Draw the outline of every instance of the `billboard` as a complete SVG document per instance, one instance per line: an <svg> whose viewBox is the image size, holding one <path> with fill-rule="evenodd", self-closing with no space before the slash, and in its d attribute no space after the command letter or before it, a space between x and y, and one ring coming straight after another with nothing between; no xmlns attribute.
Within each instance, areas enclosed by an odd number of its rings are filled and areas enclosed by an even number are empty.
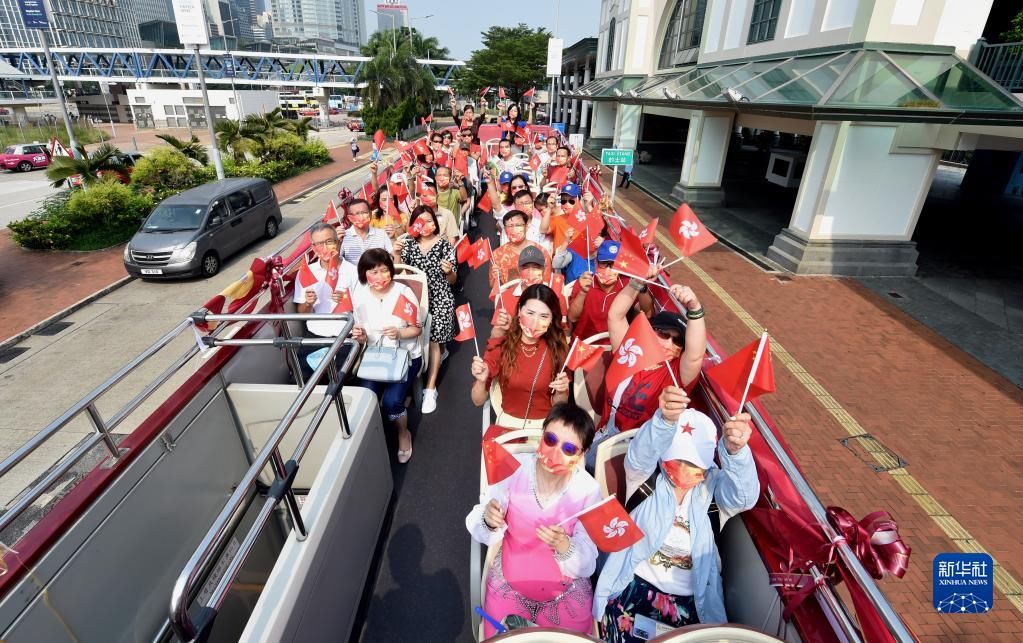
<svg viewBox="0 0 1023 643"><path fill-rule="evenodd" d="M209 45L205 16L201 0L172 0L173 8L180 42L186 45Z"/></svg>
<svg viewBox="0 0 1023 643"><path fill-rule="evenodd" d="M45 0L18 0L18 5L25 27L29 29L48 29L49 27L45 4Z"/></svg>
<svg viewBox="0 0 1023 643"><path fill-rule="evenodd" d="M546 72L546 76L560 76L562 72L563 39L555 38L550 38L548 44Z"/></svg>

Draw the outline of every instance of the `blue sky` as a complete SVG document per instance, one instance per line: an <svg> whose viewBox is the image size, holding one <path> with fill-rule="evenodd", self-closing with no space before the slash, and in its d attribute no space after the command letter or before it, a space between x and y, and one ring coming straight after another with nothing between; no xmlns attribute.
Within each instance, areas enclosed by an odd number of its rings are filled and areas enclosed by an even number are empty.
<svg viewBox="0 0 1023 643"><path fill-rule="evenodd" d="M433 14L433 18L412 21L412 26L427 36L437 37L441 45L449 49L453 57L467 60L473 50L481 47L481 33L493 25L510 26L522 22L532 27L546 27L550 32L554 30L556 6L560 5L557 37L563 38L567 47L584 37L596 36L600 9L600 0L520 0L513 2L492 2L488 1L466 2L462 0L405 0L411 18ZM368 11L376 8L377 0L365 0L367 28L367 37L377 29L377 15Z"/></svg>

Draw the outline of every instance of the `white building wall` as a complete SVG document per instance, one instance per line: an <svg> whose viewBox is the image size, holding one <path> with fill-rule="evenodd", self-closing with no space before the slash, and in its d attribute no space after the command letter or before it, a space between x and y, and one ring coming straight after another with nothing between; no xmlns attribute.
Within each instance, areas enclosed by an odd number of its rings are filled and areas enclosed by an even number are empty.
<svg viewBox="0 0 1023 643"><path fill-rule="evenodd" d="M177 125L181 121L172 120L168 123L168 118L177 119L185 117L187 112L186 107L202 106L202 90L156 89L146 88L144 89L128 89L127 94L133 113L133 121L139 122L134 110L139 106L147 106L151 108L156 129L167 127L185 127L184 123ZM278 106L278 93L274 91L250 90L240 89L236 92L229 90L211 90L208 93L211 108L223 108L227 118L237 120L240 116L271 110ZM240 112L235 102L236 94L244 111Z"/></svg>

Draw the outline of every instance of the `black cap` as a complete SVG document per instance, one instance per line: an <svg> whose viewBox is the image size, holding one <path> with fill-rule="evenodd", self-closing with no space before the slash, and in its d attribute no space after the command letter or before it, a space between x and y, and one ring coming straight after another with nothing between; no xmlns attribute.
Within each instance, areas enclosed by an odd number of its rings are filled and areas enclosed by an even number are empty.
<svg viewBox="0 0 1023 643"><path fill-rule="evenodd" d="M546 261L541 249L535 246L528 246L520 252L519 257L518 266L522 267L528 264L534 264L546 268Z"/></svg>
<svg viewBox="0 0 1023 643"><path fill-rule="evenodd" d="M686 327L683 315L666 311L661 311L653 316L650 320L651 327L655 329L674 330L679 332L682 337L685 337Z"/></svg>

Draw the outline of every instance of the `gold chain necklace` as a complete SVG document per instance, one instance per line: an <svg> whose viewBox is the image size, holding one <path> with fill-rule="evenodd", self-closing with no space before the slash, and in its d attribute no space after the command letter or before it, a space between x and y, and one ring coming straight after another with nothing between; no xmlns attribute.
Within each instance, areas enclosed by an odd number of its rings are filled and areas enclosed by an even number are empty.
<svg viewBox="0 0 1023 643"><path fill-rule="evenodd" d="M534 344L531 348L527 348L527 344L520 343L520 348L525 356L528 358L534 357L536 353L539 348L539 344Z"/></svg>

